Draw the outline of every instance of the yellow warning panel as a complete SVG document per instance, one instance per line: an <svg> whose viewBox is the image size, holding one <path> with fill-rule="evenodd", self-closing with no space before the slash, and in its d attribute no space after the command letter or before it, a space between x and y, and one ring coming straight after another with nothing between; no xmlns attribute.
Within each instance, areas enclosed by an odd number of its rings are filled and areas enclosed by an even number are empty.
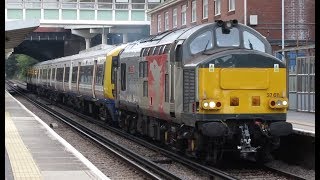
<svg viewBox="0 0 320 180"><path fill-rule="evenodd" d="M5 112L5 147L8 153L12 169L13 175L15 180L22 180L29 179L38 180L42 179L41 173L33 159L32 155L31 154L23 142L11 118L11 116L9 112Z"/></svg>

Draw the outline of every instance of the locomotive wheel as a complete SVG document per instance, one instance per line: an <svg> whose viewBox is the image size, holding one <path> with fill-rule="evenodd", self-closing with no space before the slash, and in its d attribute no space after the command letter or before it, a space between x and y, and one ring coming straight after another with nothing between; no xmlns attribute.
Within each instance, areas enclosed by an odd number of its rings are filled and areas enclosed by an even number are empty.
<svg viewBox="0 0 320 180"><path fill-rule="evenodd" d="M106 109L102 106L100 106L99 109L99 116L98 114L99 119L103 121L107 121L107 114Z"/></svg>

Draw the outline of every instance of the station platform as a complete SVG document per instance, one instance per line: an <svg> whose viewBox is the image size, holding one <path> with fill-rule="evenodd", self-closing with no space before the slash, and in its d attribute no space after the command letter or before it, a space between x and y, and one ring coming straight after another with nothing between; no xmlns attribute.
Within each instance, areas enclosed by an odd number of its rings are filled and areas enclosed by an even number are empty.
<svg viewBox="0 0 320 180"><path fill-rule="evenodd" d="M315 113L304 112L300 112L292 111L289 110L287 114L287 122L292 123L294 132L298 134L300 134L315 137Z"/></svg>
<svg viewBox="0 0 320 180"><path fill-rule="evenodd" d="M45 123L14 98L5 90L5 180L23 180L27 179L38 180L68 180L72 179L83 180L92 180L109 179L88 160L73 147L56 133Z"/></svg>

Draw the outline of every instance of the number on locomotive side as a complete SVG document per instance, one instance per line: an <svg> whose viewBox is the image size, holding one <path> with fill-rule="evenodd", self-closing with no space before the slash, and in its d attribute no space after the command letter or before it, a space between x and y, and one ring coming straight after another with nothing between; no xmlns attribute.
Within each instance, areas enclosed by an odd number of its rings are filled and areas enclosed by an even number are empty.
<svg viewBox="0 0 320 180"><path fill-rule="evenodd" d="M267 97L274 97L275 98L280 97L280 93L267 93Z"/></svg>

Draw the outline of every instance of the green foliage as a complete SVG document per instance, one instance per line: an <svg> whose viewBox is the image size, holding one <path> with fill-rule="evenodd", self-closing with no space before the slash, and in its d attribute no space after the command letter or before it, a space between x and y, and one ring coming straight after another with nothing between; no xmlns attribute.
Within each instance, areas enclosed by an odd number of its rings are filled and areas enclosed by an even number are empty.
<svg viewBox="0 0 320 180"><path fill-rule="evenodd" d="M16 55L11 55L6 61L6 73L8 78L13 78L14 76L21 80L25 80L29 67L30 67L35 64L39 62L38 61L31 57L23 54L14 54Z"/></svg>
<svg viewBox="0 0 320 180"><path fill-rule="evenodd" d="M5 69L6 77L11 79L12 78L13 78L16 72L17 66L17 60L15 59L15 55L11 55L8 59L5 60Z"/></svg>

